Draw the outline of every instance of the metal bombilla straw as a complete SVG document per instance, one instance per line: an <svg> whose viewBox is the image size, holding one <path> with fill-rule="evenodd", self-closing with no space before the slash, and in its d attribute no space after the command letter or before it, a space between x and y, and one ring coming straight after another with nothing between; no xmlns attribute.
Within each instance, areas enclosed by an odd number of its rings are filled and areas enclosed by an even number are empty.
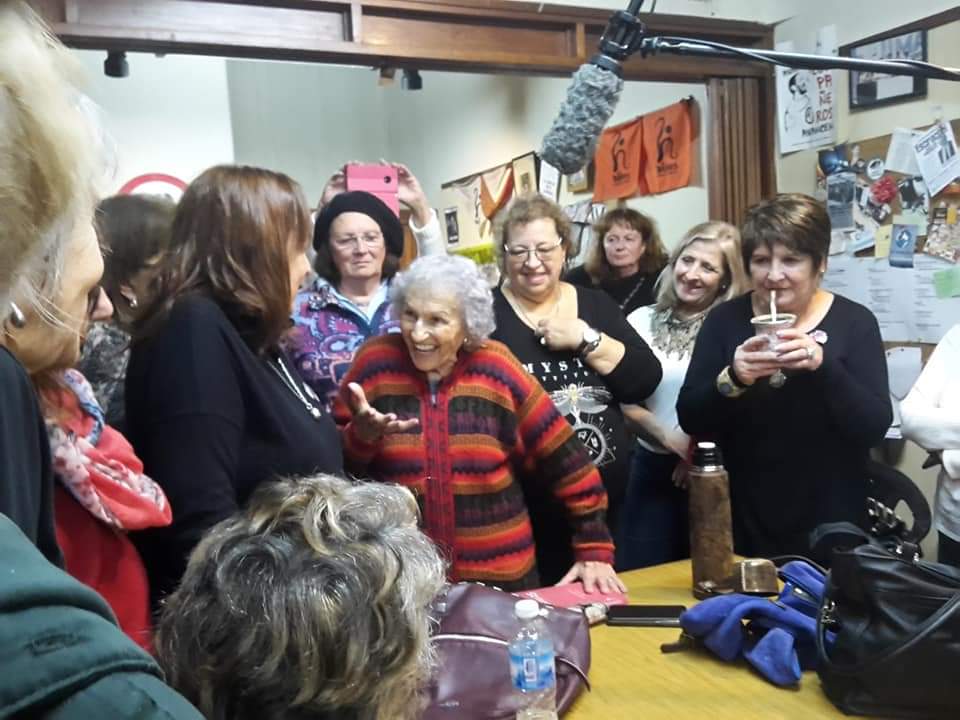
<svg viewBox="0 0 960 720"><path fill-rule="evenodd" d="M786 381L786 377L782 370L778 369L770 378L769 382L771 387L778 388L782 387ZM771 322L775 325L777 321L776 291L775 289L770 291L770 308Z"/></svg>

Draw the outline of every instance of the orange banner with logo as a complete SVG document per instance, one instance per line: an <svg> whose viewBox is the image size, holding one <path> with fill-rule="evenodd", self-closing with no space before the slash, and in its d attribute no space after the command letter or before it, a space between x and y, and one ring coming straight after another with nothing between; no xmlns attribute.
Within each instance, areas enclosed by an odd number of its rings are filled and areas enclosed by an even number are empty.
<svg viewBox="0 0 960 720"><path fill-rule="evenodd" d="M692 136L691 108L689 100L683 100L670 106L643 116L642 121L642 130L644 159L644 179L649 193L661 193L686 186L690 183L693 147Z"/></svg>
<svg viewBox="0 0 960 720"><path fill-rule="evenodd" d="M641 167L641 159L643 147L641 117L607 129L601 135L594 157L595 168L594 201L599 202L642 194L646 192L644 185Z"/></svg>

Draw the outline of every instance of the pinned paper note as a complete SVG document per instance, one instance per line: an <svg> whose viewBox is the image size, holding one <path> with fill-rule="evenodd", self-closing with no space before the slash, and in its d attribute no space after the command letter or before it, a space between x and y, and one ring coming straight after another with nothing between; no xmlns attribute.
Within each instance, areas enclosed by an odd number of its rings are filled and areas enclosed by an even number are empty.
<svg viewBox="0 0 960 720"><path fill-rule="evenodd" d="M890 254L891 238L893 229L891 225L885 225L879 227L874 236L875 248L875 258L887 258Z"/></svg>
<svg viewBox="0 0 960 720"><path fill-rule="evenodd" d="M914 254L916 246L917 232L917 226L910 224L894 224L891 230L892 236L889 258L889 266L900 268L914 268Z"/></svg>
<svg viewBox="0 0 960 720"><path fill-rule="evenodd" d="M952 297L960 297L960 266L933 272L933 282L935 291L937 298L944 299Z"/></svg>
<svg viewBox="0 0 960 720"><path fill-rule="evenodd" d="M936 195L960 175L960 155L951 125L942 120L914 139L913 144L921 174L932 196Z"/></svg>
<svg viewBox="0 0 960 720"><path fill-rule="evenodd" d="M910 176L920 175L920 171L913 145L914 137L922 134L907 128L896 128L891 135L891 139L885 161L886 170L900 173Z"/></svg>

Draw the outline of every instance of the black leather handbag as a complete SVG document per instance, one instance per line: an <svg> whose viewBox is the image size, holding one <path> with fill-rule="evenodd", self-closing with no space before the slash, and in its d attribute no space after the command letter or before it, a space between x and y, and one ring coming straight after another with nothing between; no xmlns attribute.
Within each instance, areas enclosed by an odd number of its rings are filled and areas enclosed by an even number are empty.
<svg viewBox="0 0 960 720"><path fill-rule="evenodd" d="M918 560L913 554L900 554L874 544L865 544L851 549L835 551L827 580L817 628L818 672L824 692L837 707L849 714L866 714L897 718L960 718L960 692L956 678L960 668L960 572L952 567ZM836 637L827 652L825 638L828 631Z"/></svg>

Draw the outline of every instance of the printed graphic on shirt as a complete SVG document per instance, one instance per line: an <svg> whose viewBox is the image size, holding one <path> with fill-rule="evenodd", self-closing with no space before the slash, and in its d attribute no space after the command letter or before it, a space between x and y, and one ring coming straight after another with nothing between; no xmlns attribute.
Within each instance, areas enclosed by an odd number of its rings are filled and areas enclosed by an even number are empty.
<svg viewBox="0 0 960 720"><path fill-rule="evenodd" d="M599 379L594 372L578 360L540 361L524 364L525 369L539 379L560 412L568 420L577 436L586 447L595 465L599 468L615 461L617 449L615 430L608 421L607 414L613 401L612 395L605 385L596 383Z"/></svg>

